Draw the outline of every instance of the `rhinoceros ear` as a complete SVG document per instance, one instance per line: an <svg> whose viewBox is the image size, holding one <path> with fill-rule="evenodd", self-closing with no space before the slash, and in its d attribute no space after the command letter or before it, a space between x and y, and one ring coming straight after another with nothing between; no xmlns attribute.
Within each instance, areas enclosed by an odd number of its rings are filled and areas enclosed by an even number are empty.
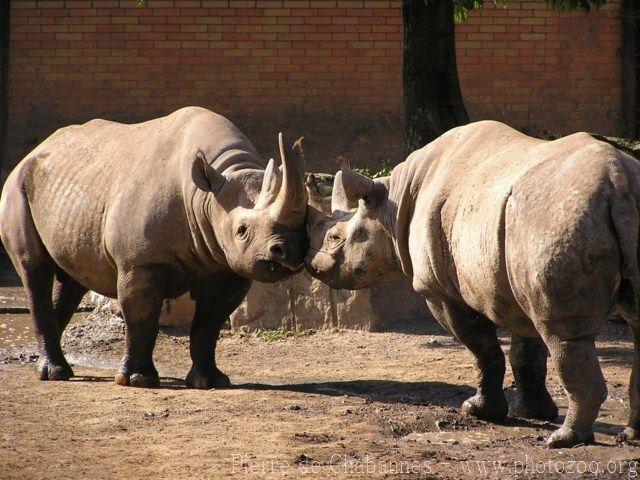
<svg viewBox="0 0 640 480"><path fill-rule="evenodd" d="M304 171L305 163L305 152L304 143L305 137L300 137L294 144L292 148L292 152L296 159L299 163L302 171Z"/></svg>
<svg viewBox="0 0 640 480"><path fill-rule="evenodd" d="M197 187L205 191L211 191L216 196L222 189L226 181L225 177L215 170L207 161L203 152L198 150L193 160L191 174L192 172L192 178Z"/></svg>
<svg viewBox="0 0 640 480"><path fill-rule="evenodd" d="M307 190L308 201L309 205L319 212L325 215L330 215L326 208L318 186L316 178L314 174L310 173L306 182L305 181L305 186Z"/></svg>

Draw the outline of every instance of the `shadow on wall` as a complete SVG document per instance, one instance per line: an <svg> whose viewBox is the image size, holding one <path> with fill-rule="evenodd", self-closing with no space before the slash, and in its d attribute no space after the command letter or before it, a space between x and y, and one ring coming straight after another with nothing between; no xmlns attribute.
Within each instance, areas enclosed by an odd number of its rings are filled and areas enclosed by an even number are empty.
<svg viewBox="0 0 640 480"><path fill-rule="evenodd" d="M291 142L301 136L305 137L307 150L305 170L315 172L334 173L338 170L337 155L345 156L353 166L367 167L375 171L379 170L385 160L393 166L404 161L402 116L400 112L373 112L369 113L357 112L345 112L341 107L330 111L315 113L290 112L281 114L277 117L262 118L257 116L232 115L228 117L237 124L265 157L275 156L277 132L282 131Z"/></svg>
<svg viewBox="0 0 640 480"><path fill-rule="evenodd" d="M272 157L277 158L277 135L281 130L290 142L302 136L307 140L307 171L334 173L338 168L335 160L338 155L344 155L354 166L367 167L378 170L384 160L394 165L404 160L403 147L402 112L348 112L337 106L322 112L307 113L295 108L278 113L268 112L257 114L217 111L235 123L252 142L265 159ZM2 178L30 151L59 128L99 118L126 123L138 123L172 113L159 108L144 112L134 111L130 107L106 112L92 111L81 117L67 118L45 103L31 106L23 124L12 123L9 118L7 145L7 163L3 165ZM215 106L202 105L216 112Z"/></svg>

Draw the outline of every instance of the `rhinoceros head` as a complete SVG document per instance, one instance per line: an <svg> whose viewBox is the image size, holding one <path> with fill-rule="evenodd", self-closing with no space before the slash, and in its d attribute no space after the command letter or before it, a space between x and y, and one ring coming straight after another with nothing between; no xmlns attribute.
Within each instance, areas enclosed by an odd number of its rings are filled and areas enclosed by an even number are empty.
<svg viewBox="0 0 640 480"><path fill-rule="evenodd" d="M288 147L280 133L279 144L282 164L279 170L270 159L260 183L259 171L249 169L227 170L223 176L204 161L194 163L193 177L196 183L213 192L210 203L205 208L218 245L223 252L227 263L234 272L245 277L263 282L274 282L292 275L301 270L308 242L305 224L307 197L302 178L303 164L302 138L292 147Z"/></svg>
<svg viewBox="0 0 640 480"><path fill-rule="evenodd" d="M314 178L310 176L307 185L309 200L307 219L307 226L311 243L304 261L310 274L334 288L357 289L395 279L397 271L391 234L381 219L386 209L388 192L386 179L372 180L353 171L344 163L342 169L335 175L331 203L331 212L326 209L319 194Z"/></svg>

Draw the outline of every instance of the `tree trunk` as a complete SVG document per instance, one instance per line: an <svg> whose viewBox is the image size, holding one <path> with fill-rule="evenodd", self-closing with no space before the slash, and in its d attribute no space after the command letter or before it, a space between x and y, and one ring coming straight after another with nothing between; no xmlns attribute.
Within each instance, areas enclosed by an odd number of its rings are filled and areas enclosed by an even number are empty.
<svg viewBox="0 0 640 480"><path fill-rule="evenodd" d="M636 0L624 0L622 13L623 25L623 46L622 51L623 59L622 92L622 118L623 122L621 132L623 136L630 138L640 138L639 112L640 106L640 94L638 78L640 70L639 65L640 28L640 7Z"/></svg>
<svg viewBox="0 0 640 480"><path fill-rule="evenodd" d="M10 25L10 0L0 0L0 177L3 181L4 176L6 147L6 136L8 108L8 97L9 57Z"/></svg>
<svg viewBox="0 0 640 480"><path fill-rule="evenodd" d="M458 76L456 59L453 0L403 0L404 31L404 54L403 71L404 93L404 134L405 150L407 154L423 146L451 128L470 122L463 103Z"/></svg>

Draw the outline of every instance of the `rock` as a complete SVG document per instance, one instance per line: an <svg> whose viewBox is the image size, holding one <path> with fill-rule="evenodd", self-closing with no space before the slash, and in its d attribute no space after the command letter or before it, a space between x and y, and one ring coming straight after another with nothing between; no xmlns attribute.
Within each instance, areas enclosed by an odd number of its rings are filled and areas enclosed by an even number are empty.
<svg viewBox="0 0 640 480"><path fill-rule="evenodd" d="M357 291L343 290L334 290L304 272L292 278L272 284L254 282L244 301L230 316L231 329L242 331L283 328L289 330L344 328L377 331L387 329L396 322L409 319L430 317L424 300L412 290L409 282L405 279L385 285ZM165 301L160 318L160 325L179 327L190 326L196 306L187 294L177 299ZM93 293L90 298L100 314L119 315L118 302Z"/></svg>
<svg viewBox="0 0 640 480"><path fill-rule="evenodd" d="M165 300L160 316L160 325L165 326L186 326L190 325L195 311L195 303L191 300L188 294L175 299ZM121 317L120 308L117 300L108 298L94 292L90 292L86 299L86 303L93 307L95 313L105 316L116 316Z"/></svg>
<svg viewBox="0 0 640 480"><path fill-rule="evenodd" d="M190 325L195 311L195 302L190 298L188 294L186 294L176 299L165 300L160 316L160 326L171 326L178 327Z"/></svg>

